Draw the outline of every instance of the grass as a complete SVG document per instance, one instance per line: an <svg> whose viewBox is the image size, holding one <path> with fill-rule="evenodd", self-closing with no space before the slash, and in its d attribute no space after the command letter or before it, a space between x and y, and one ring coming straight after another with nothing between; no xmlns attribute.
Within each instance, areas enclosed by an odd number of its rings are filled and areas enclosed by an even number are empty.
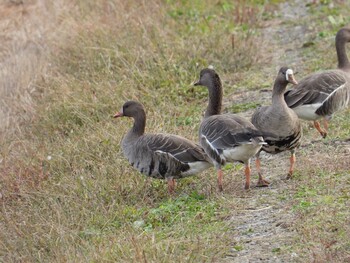
<svg viewBox="0 0 350 263"><path fill-rule="evenodd" d="M347 207L349 202L349 198L348 194L349 188L347 181L344 182L343 179L348 178L348 171L337 173L325 173L320 170L318 175L323 179L317 181L316 187L314 184L301 188L295 195L295 204L294 208L299 216L297 224L301 227L297 229L305 239L307 246L313 253L316 261L321 261L326 260L330 262L336 262L348 257L349 245L348 232L349 234L349 224L343 222L348 222L349 216ZM313 183L316 181L312 180Z"/></svg>
<svg viewBox="0 0 350 263"><path fill-rule="evenodd" d="M46 66L35 80L37 91L32 113L23 116L24 125L1 142L1 168L0 261L13 262L87 262L113 261L125 262L221 262L232 250L243 251L246 245L234 242L233 230L239 226L231 223L232 211L246 209L245 198L256 195L261 203L263 198L257 190L246 193L242 190L244 166L228 164L225 168L225 193L217 192L215 170L211 169L197 176L179 180L175 198L168 197L164 181L146 178L131 168L120 152L120 140L132 124L131 120L110 118L127 99L139 100L145 105L147 113L147 132L175 133L196 141L199 122L207 102L207 90L191 86L203 67L213 64L223 80L226 94L231 94L243 86L249 91L272 86L267 83L258 83L264 74L260 71L262 64L257 49L260 21L274 18L271 11L278 0L268 5L263 1L154 1L149 5L133 1L76 1L68 5L75 7L58 15L58 30L46 40L51 52L45 53ZM326 157L320 155L317 144L301 150L300 164L290 193L271 194L271 199L286 202L287 207L292 207L296 220L293 226L302 244L288 247L281 246L269 249L276 255L295 252L318 261L346 258L349 251L348 234L348 160L336 164L330 159L331 153L342 159L341 149L326 148ZM323 36L332 36L340 23L337 15L344 14L340 3L329 15L336 18L326 20L322 36L315 34L314 44L304 49L306 59L318 52L330 58L331 54L322 45L330 40ZM331 126L332 138L346 139L349 135L347 113L335 116ZM317 57L306 62L309 71L330 67L335 60L324 60ZM251 110L261 103L248 101L226 108L234 112ZM327 11L323 4L314 9L312 26L319 28L316 24ZM309 163L309 157L313 154L320 158ZM308 137L315 132L305 129ZM246 78L256 71L256 78ZM254 233L255 228L249 228L247 233ZM301 167L308 167L305 173Z"/></svg>
<svg viewBox="0 0 350 263"><path fill-rule="evenodd" d="M241 25L236 25L231 16L234 6L208 1L205 9L200 1L180 4L174 1L140 6L137 1L126 3L116 2L118 9L113 3L77 1L76 5L81 22L70 20L71 27L76 28L73 37L67 43L55 44L55 52L48 58L51 64L42 80L37 83L43 93L36 109L36 119L23 131L24 137L18 148L22 152L21 161L11 168L7 166L7 175L2 181L1 243L0 256L3 261L126 261L169 262L210 261L224 257L229 241L228 223L225 219L233 202L216 193L215 180L211 179L212 170L200 176L186 179L178 183L178 193L176 198L169 199L164 181L147 179L131 168L120 152L120 140L131 124L130 120L112 120L111 115L120 108L126 99L140 100L146 107L148 116L147 131L178 133L194 139L207 94L204 89L198 90L191 86L200 69L211 63L230 68L238 66L239 61L249 67L253 58L237 52L231 48L230 35L236 29L244 40L251 33L240 29ZM243 41L237 41L234 48L240 52L252 49L254 44L242 46ZM226 46L227 61L225 65L220 64L221 52ZM208 53L208 46L215 47L217 52ZM9 155L4 155L8 162L17 160ZM196 105L196 100L203 100L203 105ZM143 19L139 19L139 13L145 14Z"/></svg>
<svg viewBox="0 0 350 263"><path fill-rule="evenodd" d="M254 109L262 105L258 104L260 103L254 102L247 102L249 103L244 103L232 105L232 106L228 108L228 111L233 113L237 113L246 111L252 109Z"/></svg>

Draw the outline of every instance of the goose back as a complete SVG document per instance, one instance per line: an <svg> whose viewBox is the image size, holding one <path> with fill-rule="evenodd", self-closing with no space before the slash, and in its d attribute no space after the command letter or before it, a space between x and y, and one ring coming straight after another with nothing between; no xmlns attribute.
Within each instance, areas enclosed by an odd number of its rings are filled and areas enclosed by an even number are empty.
<svg viewBox="0 0 350 263"><path fill-rule="evenodd" d="M176 179L195 174L204 170L211 166L210 160L201 147L191 141L179 136L167 134L145 134L131 141L127 138L123 139L122 148L124 154L132 166L143 174L156 178L163 179L170 177Z"/></svg>
<svg viewBox="0 0 350 263"><path fill-rule="evenodd" d="M307 120L315 120L325 116L330 116L340 110L349 106L350 100L350 74L340 69L336 69L310 75L299 82L299 83L296 87L289 90L285 93L284 98L288 106L294 110L300 118Z"/></svg>
<svg viewBox="0 0 350 263"><path fill-rule="evenodd" d="M225 114L221 115L214 115L206 118L202 121L199 132L200 142L206 153L220 165L224 164L226 161L234 161L245 162L259 150L263 141L262 134L247 120L239 116L231 114Z"/></svg>

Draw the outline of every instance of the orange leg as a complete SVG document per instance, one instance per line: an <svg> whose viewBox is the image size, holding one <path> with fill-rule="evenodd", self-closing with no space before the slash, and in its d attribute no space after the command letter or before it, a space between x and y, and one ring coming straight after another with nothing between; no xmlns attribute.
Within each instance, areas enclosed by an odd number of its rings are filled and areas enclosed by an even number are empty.
<svg viewBox="0 0 350 263"><path fill-rule="evenodd" d="M296 157L294 151L293 151L290 158L290 167L289 172L287 176L287 179L292 179L294 167L294 165L296 161Z"/></svg>
<svg viewBox="0 0 350 263"><path fill-rule="evenodd" d="M269 182L262 177L261 168L260 158L257 155L256 162L256 166L258 173L259 178L258 180L257 187L265 187L269 185L271 183Z"/></svg>
<svg viewBox="0 0 350 263"><path fill-rule="evenodd" d="M217 173L218 175L217 180L219 191L223 191L223 173L221 169L218 169L218 173Z"/></svg>
<svg viewBox="0 0 350 263"><path fill-rule="evenodd" d="M325 137L327 136L328 132L328 121L325 117L323 121L324 125Z"/></svg>
<svg viewBox="0 0 350 263"><path fill-rule="evenodd" d="M168 185L168 191L170 195L173 195L174 194L175 186L175 179L171 178L169 178L167 179Z"/></svg>
<svg viewBox="0 0 350 263"><path fill-rule="evenodd" d="M322 129L319 122L318 121L314 121L314 126L319 132L323 138L326 138L327 134L327 131L322 130ZM327 124L327 129L328 127L328 122Z"/></svg>
<svg viewBox="0 0 350 263"><path fill-rule="evenodd" d="M245 165L245 178L246 176L245 188L247 191L250 187L250 179L251 171L250 167L249 162Z"/></svg>

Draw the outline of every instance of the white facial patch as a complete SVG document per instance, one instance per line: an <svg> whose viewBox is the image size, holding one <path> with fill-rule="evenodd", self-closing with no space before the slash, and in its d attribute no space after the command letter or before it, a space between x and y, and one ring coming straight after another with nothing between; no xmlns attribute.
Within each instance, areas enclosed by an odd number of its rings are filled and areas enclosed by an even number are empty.
<svg viewBox="0 0 350 263"><path fill-rule="evenodd" d="M293 70L292 69L288 69L286 72L286 80L289 81L288 77L289 75L293 75Z"/></svg>
<svg viewBox="0 0 350 263"><path fill-rule="evenodd" d="M214 71L214 66L213 65L209 65L208 67L209 69L213 69Z"/></svg>

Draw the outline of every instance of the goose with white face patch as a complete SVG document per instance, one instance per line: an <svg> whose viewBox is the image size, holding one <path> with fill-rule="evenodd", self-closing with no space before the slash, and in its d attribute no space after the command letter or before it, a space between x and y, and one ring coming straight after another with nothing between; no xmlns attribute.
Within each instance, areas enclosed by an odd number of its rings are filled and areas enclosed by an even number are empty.
<svg viewBox="0 0 350 263"><path fill-rule="evenodd" d="M350 102L350 64L346 52L346 43L350 41L350 28L341 28L336 35L336 49L338 60L338 69L330 70L310 75L300 81L293 89L289 90L285 93L284 98L288 106L293 109L300 118L306 120L314 122L314 125L324 139L327 135L328 129L328 122L334 113L347 107ZM322 129L318 120L324 118L324 129Z"/></svg>
<svg viewBox="0 0 350 263"><path fill-rule="evenodd" d="M252 117L252 122L256 128L263 132L269 133L273 133L274 137L265 137L265 141L267 144L263 145L261 150L273 154L279 153L287 150L291 152L289 173L287 178L291 178L293 174L294 164L296 159L295 156L295 149L300 146L300 142L302 135L301 124L299 119L295 112L287 106L283 96L288 83L297 84L296 80L294 78L293 71L283 66L279 71L273 87L272 96L272 102L271 106L266 106L258 108L254 113ZM259 176L261 176L260 157L259 159L260 150L256 156L256 165Z"/></svg>
<svg viewBox="0 0 350 263"><path fill-rule="evenodd" d="M217 73L211 67L200 71L200 79L195 85L207 86L209 93L209 102L199 130L199 137L200 143L209 157L211 158L218 173L218 186L220 191L224 190L222 183L223 177L222 166L227 162L240 162L245 164L245 189L250 189L250 177L251 173L250 166L250 158L254 156L261 148L264 142L261 132L257 130L251 122L237 115L231 114L221 114L222 100L223 91L221 81ZM257 185L263 186L265 181L261 176Z"/></svg>
<svg viewBox="0 0 350 263"><path fill-rule="evenodd" d="M124 155L132 166L143 174L155 178L168 180L168 190L171 195L174 192L175 184L175 179L182 178L199 173L213 165L212 164L210 158L206 155L203 149L198 145L185 138L176 135L168 134L145 134L146 116L143 105L135 101L127 101L123 106L121 111L114 115L115 118L126 116L134 119L134 125L124 137L122 141L122 148Z"/></svg>

